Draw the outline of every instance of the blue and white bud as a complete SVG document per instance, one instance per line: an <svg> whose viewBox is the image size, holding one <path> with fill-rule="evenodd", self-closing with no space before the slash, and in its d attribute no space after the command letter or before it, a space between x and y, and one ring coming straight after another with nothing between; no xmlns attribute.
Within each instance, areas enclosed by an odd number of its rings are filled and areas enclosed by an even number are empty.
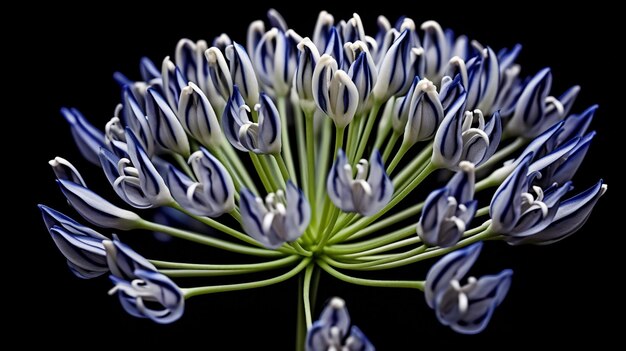
<svg viewBox="0 0 626 351"><path fill-rule="evenodd" d="M55 210L44 205L39 205L44 222L53 240L61 252L67 260L68 265L73 274L82 279L90 279L100 276L108 271L105 251L102 242L108 238L88 227L82 225L71 218Z"/></svg>
<svg viewBox="0 0 626 351"><path fill-rule="evenodd" d="M467 94L463 91L450 105L442 122L437 130L433 143L433 152L431 162L438 166L454 169L458 164L463 153L462 124L462 109L464 105Z"/></svg>
<svg viewBox="0 0 626 351"><path fill-rule="evenodd" d="M197 181L191 179L187 175L170 165L167 180L171 193L174 198L183 208L196 215L212 217L217 217L233 210L235 206L234 199L234 186L231 176L222 164L204 148L190 156L189 163L190 163Z"/></svg>
<svg viewBox="0 0 626 351"><path fill-rule="evenodd" d="M233 94L229 100L222 118L222 125L224 129L225 136L234 147L242 151L250 151L260 154L267 154L280 152L282 146L281 135L281 121L276 107L270 97L265 94L261 94L260 104L256 104L255 108L258 112L258 123L252 122L249 116L251 112L249 106L245 104L243 97L239 92L238 86L234 86Z"/></svg>
<svg viewBox="0 0 626 351"><path fill-rule="evenodd" d="M424 55L422 76L434 81L439 81L448 62L449 50L450 49L443 31L440 25L435 21L425 21L421 26L421 28L425 33L423 43Z"/></svg>
<svg viewBox="0 0 626 351"><path fill-rule="evenodd" d="M560 203L552 222L546 229L536 234L520 238L512 238L507 242L512 245L526 244L545 245L551 244L562 240L578 231L586 222L600 197L607 191L607 186L601 179L598 183L581 193Z"/></svg>
<svg viewBox="0 0 626 351"><path fill-rule="evenodd" d="M319 318L308 330L305 343L305 347L306 351L327 351L331 350L352 351L375 351L374 347L368 339L358 327L351 324L350 316L343 299L334 296L326 305Z"/></svg>
<svg viewBox="0 0 626 351"><path fill-rule="evenodd" d="M112 239L105 239L102 243L106 251L106 258L109 270L111 271L111 274L119 278L130 280L135 278L135 271L139 269L154 271L157 270L155 266L142 256L140 255L127 245L121 242L115 233Z"/></svg>
<svg viewBox="0 0 626 351"><path fill-rule="evenodd" d="M409 108L404 134L403 145L412 146L417 142L432 139L436 132L444 117L444 109L434 84L427 79L417 81L417 76L414 81L415 87L411 89L412 93Z"/></svg>
<svg viewBox="0 0 626 351"><path fill-rule="evenodd" d="M98 153L101 147L105 147L105 138L103 133L91 125L78 110L74 109L62 108L61 113L66 120L70 125L71 133L76 144L81 154L85 159L94 164L99 164Z"/></svg>
<svg viewBox="0 0 626 351"><path fill-rule="evenodd" d="M580 88L576 86L571 88L558 99L548 95L550 91L552 82L552 77L550 69L546 68L535 75L527 84L519 97L512 117L506 127L506 132L513 136L520 136L530 138L538 135L560 120L564 118L571 108Z"/></svg>
<svg viewBox="0 0 626 351"><path fill-rule="evenodd" d="M345 128L353 119L359 103L359 93L357 87L346 72L338 69L337 61L329 55L323 54L320 59L314 70L312 88L315 102L320 110L321 110L333 120L337 128Z"/></svg>
<svg viewBox="0 0 626 351"><path fill-rule="evenodd" d="M213 39L212 43L212 47L215 47L222 52L225 52L228 46L233 45L233 40L225 33L223 33Z"/></svg>
<svg viewBox="0 0 626 351"><path fill-rule="evenodd" d="M318 16L315 27L313 32L312 41L316 46L319 52L323 52L326 48L328 44L330 35L331 28L333 28L334 22L334 17L326 11L321 11Z"/></svg>
<svg viewBox="0 0 626 351"><path fill-rule="evenodd" d="M466 111L463 118L462 129L463 151L460 159L474 163L475 165L479 165L483 163L493 155L497 149L501 138L502 130L502 126L499 113L495 112L487 124L481 111L477 109L472 112Z"/></svg>
<svg viewBox="0 0 626 351"><path fill-rule="evenodd" d="M233 84L230 71L222 53L217 47L212 47L207 49L204 54L206 59L208 72L205 89L207 97L211 104L217 112L223 111L228 100L232 94L233 90Z"/></svg>
<svg viewBox="0 0 626 351"><path fill-rule="evenodd" d="M374 98L379 101L386 101L391 97L407 90L412 81L413 76L409 76L411 69L412 61L409 30L404 30L393 42L382 58L378 70L378 78L373 90Z"/></svg>
<svg viewBox="0 0 626 351"><path fill-rule="evenodd" d="M123 103L122 104L121 118L125 126L130 128L135 134L148 155L152 156L155 151L155 142L151 132L146 114L142 105L146 106L145 99L142 99L142 104L140 104L130 87L127 86L123 88L122 99Z"/></svg>
<svg viewBox="0 0 626 351"><path fill-rule="evenodd" d="M468 110L479 109L483 111L490 111L496 99L500 82L500 71L497 56L490 47L479 50L479 54L466 63L468 78L468 82L466 86L467 94L468 92L466 107Z"/></svg>
<svg viewBox="0 0 626 351"><path fill-rule="evenodd" d="M273 91L278 96L285 96L289 93L297 63L297 44L303 39L291 30L284 32L276 28L273 28L265 33L256 48L253 56L257 75L265 90Z"/></svg>
<svg viewBox="0 0 626 351"><path fill-rule="evenodd" d="M310 206L302 191L295 186L292 181L287 181L286 190L281 190L268 194L265 201L248 190L244 188L241 192L240 205L243 227L247 234L268 248L275 249L287 242L292 242L298 239L304 232L308 226L311 218Z"/></svg>
<svg viewBox="0 0 626 351"><path fill-rule="evenodd" d="M48 162L52 168L55 175L57 179L69 180L84 187L87 187L85 182L79 172L70 162L63 158L59 157L56 157Z"/></svg>
<svg viewBox="0 0 626 351"><path fill-rule="evenodd" d="M299 51L298 62L294 78L294 86L300 100L299 102L302 108L311 114L315 109L314 94L312 86L312 79L315 68L320 58L319 50L309 38L304 38L297 46Z"/></svg>
<svg viewBox="0 0 626 351"><path fill-rule="evenodd" d="M153 88L149 88L146 100L146 110L148 119L148 123L155 141L159 145L165 149L179 154L185 157L189 155L190 151L190 147L187 135L176 115L174 111L160 93ZM176 97L176 102L174 106L178 105L180 93Z"/></svg>
<svg viewBox="0 0 626 351"><path fill-rule="evenodd" d="M250 23L248 27L246 39L246 48L249 56L253 56L257 47L259 44L265 32L266 32L264 23L260 20L257 20Z"/></svg>
<svg viewBox="0 0 626 351"><path fill-rule="evenodd" d="M252 106L256 105L258 103L259 91L259 86L255 72L250 58L246 52L244 47L235 42L226 48L225 55L229 62L229 66L233 84L238 86L240 93L243 97L247 105Z"/></svg>
<svg viewBox="0 0 626 351"><path fill-rule="evenodd" d="M502 303L510 287L512 274L512 270L503 270L500 274L484 276L478 279L469 276L467 284L461 285L461 281L476 260L482 247L480 242L468 247L449 253L432 266L426 278L425 295L427 304L434 309L440 322L444 325L449 326L457 332L465 334L477 334L486 328L496 307Z"/></svg>
<svg viewBox="0 0 626 351"><path fill-rule="evenodd" d="M329 173L327 180L327 191L330 198L337 208L345 212L355 212L365 216L370 216L375 214L385 207L390 200L393 194L393 185L386 172L380 153L376 149L372 154L369 162L362 158L356 166L357 171L354 177L352 167L348 162L347 158L344 152L340 149Z"/></svg>
<svg viewBox="0 0 626 351"><path fill-rule="evenodd" d="M474 199L474 187L475 183L474 164L464 161L459 164L460 170L451 179L446 186L430 193L426 200L420 219L416 227L417 234L427 246L451 247L458 243L475 214L478 202Z"/></svg>
<svg viewBox="0 0 626 351"><path fill-rule="evenodd" d="M162 61L162 92L170 108L176 109L179 97L182 90L188 83L187 79L183 75L179 68L171 61L169 56Z"/></svg>
<svg viewBox="0 0 626 351"><path fill-rule="evenodd" d="M348 75L356 86L359 94L359 101L356 114L360 114L370 107L370 96L377 79L377 69L373 59L365 43L361 41L354 42L345 44L345 50L346 62L349 63Z"/></svg>
<svg viewBox="0 0 626 351"><path fill-rule="evenodd" d="M551 224L559 207L561 199L571 188L571 181L560 185L554 184L544 191L541 187L532 185L533 179L538 176L537 170L530 170L529 162L533 157L532 153L527 155L496 191L490 205L490 213L492 220L491 226L494 232L504 235L507 241L515 241L539 233ZM541 166L533 166L539 168Z"/></svg>
<svg viewBox="0 0 626 351"><path fill-rule="evenodd" d="M132 280L121 279L114 275L109 276L115 286L109 291L109 295L117 294L122 305L126 312L135 317L142 318L147 318L159 324L166 324L171 323L179 319L184 312L184 303L185 299L182 290L170 279L166 276L153 270L136 269Z"/></svg>
<svg viewBox="0 0 626 351"><path fill-rule="evenodd" d="M184 88L181 93L178 105L178 117L182 125L186 131L203 145L209 147L217 147L221 146L223 140L220 126L212 106L207 98L200 88L191 81L188 86Z"/></svg>
<svg viewBox="0 0 626 351"><path fill-rule="evenodd" d="M74 209L84 218L91 223L101 227L118 229L123 230L128 230L136 228L138 223L141 219L137 214L120 208L112 204L92 191L78 184L65 180L59 179L57 182L66 198Z"/></svg>

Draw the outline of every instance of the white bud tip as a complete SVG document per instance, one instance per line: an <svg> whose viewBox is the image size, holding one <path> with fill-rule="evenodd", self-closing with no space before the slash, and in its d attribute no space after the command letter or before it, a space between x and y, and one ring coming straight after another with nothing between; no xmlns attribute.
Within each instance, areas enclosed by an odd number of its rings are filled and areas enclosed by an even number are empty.
<svg viewBox="0 0 626 351"><path fill-rule="evenodd" d="M345 307L345 301L342 299L338 297L333 297L329 303L329 306L334 309L341 309Z"/></svg>

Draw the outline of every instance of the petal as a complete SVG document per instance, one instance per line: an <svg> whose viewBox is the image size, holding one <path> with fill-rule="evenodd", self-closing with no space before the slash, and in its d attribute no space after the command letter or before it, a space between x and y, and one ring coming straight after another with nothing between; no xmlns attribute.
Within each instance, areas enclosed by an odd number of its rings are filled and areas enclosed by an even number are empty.
<svg viewBox="0 0 626 351"><path fill-rule="evenodd" d="M294 224L294 231L287 236L287 241L293 241L298 239L307 228L311 219L311 212L310 205L301 189L297 188L291 180L288 180L286 186L287 213L286 214L287 220Z"/></svg>
<svg viewBox="0 0 626 351"><path fill-rule="evenodd" d="M63 158L59 157L55 157L54 159L49 161L49 163L53 170L57 179L61 179L68 180L86 187L86 185L82 177L78 171L70 162Z"/></svg>
<svg viewBox="0 0 626 351"><path fill-rule="evenodd" d="M551 224L545 229L537 234L525 237L520 240L516 240L508 243L514 245L525 244L546 245L554 243L564 239L579 230L585 224L597 202L607 189L607 187L601 179L598 183L581 193L561 203Z"/></svg>
<svg viewBox="0 0 626 351"><path fill-rule="evenodd" d="M277 109L273 101L267 94L261 93L260 100L260 104L258 110L259 131L258 142L259 148L262 153L275 154L280 152L282 147L281 140L281 120Z"/></svg>
<svg viewBox="0 0 626 351"><path fill-rule="evenodd" d="M537 73L526 86L519 98L514 114L506 128L508 132L513 135L517 135L529 137L541 127L541 123L545 113L545 100L550 90L551 86L552 78L550 69L546 68Z"/></svg>
<svg viewBox="0 0 626 351"><path fill-rule="evenodd" d="M98 226L126 230L136 228L137 222L142 219L134 213L117 207L90 190L82 186L67 180L57 180L62 192L75 210L88 221Z"/></svg>
<svg viewBox="0 0 626 351"><path fill-rule="evenodd" d="M351 212L355 211L355 208L351 191L351 187L348 179L345 179L345 175L344 168L348 165L346 156L342 149L340 149L327 177L327 192L331 200L335 206L345 212Z"/></svg>
<svg viewBox="0 0 626 351"><path fill-rule="evenodd" d="M476 260L482 247L482 243L479 242L468 247L451 252L442 258L430 268L426 280L424 292L427 303L431 308L435 308L435 300L438 294L448 288L452 279L460 280L466 274Z"/></svg>
<svg viewBox="0 0 626 351"><path fill-rule="evenodd" d="M128 146L128 151L131 160L138 172L141 188L146 196L154 206L166 205L170 204L172 200L170 193L163 179L144 150L134 133L128 127L126 131Z"/></svg>
<svg viewBox="0 0 626 351"><path fill-rule="evenodd" d="M118 240L115 234L113 240L104 240L102 243L106 252L106 258L108 266L112 274L123 279L131 280L136 279L135 270L140 269L156 271L156 267L142 256L140 255L127 245Z"/></svg>
<svg viewBox="0 0 626 351"><path fill-rule="evenodd" d="M465 93L463 93L454 103L449 109L435 135L432 161L434 164L446 167L456 167L459 161L463 150L461 131L462 113L457 113L464 103Z"/></svg>
<svg viewBox="0 0 626 351"><path fill-rule="evenodd" d="M369 207L358 212L365 216L370 216L379 212L382 208L386 206L391 199L394 189L391 180L385 170L385 165L379 152L376 148L372 153L369 164L370 168L367 182L370 186L372 190L371 197L371 204L370 202Z"/></svg>
<svg viewBox="0 0 626 351"><path fill-rule="evenodd" d="M207 98L199 87L191 81L188 86L182 89L178 106L178 117L185 130L204 145L210 147L216 147L222 144L222 138L220 126L212 106Z"/></svg>
<svg viewBox="0 0 626 351"><path fill-rule="evenodd" d="M495 232L500 233L506 233L514 227L518 220L521 214L521 194L526 190L527 184L528 165L534 154L530 153L523 158L521 162L509 176L505 180L496 191L490 203L490 215L492 219L492 227Z"/></svg>
<svg viewBox="0 0 626 351"><path fill-rule="evenodd" d="M258 102L259 88L255 72L250 58L246 52L244 47L234 41L233 44L226 48L226 56L230 64L230 71L233 83L239 87L241 94L248 105L253 106Z"/></svg>
<svg viewBox="0 0 626 351"><path fill-rule="evenodd" d="M77 146L83 157L92 163L97 164L99 163L98 154L100 148L105 146L104 142L105 138L103 133L88 123L81 113L75 109L62 108L61 113L70 125L72 136Z"/></svg>
<svg viewBox="0 0 626 351"><path fill-rule="evenodd" d="M180 154L185 157L189 155L190 149L188 140L185 132L176 115L162 95L157 92L154 88L149 88L146 100L146 109L150 127L155 141L164 148Z"/></svg>

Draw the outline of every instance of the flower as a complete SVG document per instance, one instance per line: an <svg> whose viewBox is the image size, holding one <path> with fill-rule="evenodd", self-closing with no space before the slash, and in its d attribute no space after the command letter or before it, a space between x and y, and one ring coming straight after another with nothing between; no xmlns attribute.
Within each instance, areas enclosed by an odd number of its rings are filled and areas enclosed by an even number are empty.
<svg viewBox="0 0 626 351"><path fill-rule="evenodd" d="M44 205L39 205L43 219L49 232L58 248L66 258L69 267L73 274L82 279L89 279L97 277L109 271L106 263L105 252L102 242L108 238L88 227L82 225L65 215L55 210Z"/></svg>
<svg viewBox="0 0 626 351"><path fill-rule="evenodd" d="M314 100L318 108L331 118L334 122L337 128L345 128L353 119L359 103L359 92L357 87L350 77L345 71L338 69L338 63L332 56L325 54L320 57L315 67L312 78L312 88Z"/></svg>
<svg viewBox="0 0 626 351"><path fill-rule="evenodd" d="M460 281L467 273L476 260L482 248L482 244L478 243L463 249L455 251L445 256L432 266L426 278L425 297L428 305L436 311L437 317L442 324L450 327L457 332L465 334L475 334L480 332L487 326L496 307L501 304L509 289L511 281L512 270L504 270L496 275L484 276L478 279L470 277L467 284L461 285Z"/></svg>
<svg viewBox="0 0 626 351"><path fill-rule="evenodd" d="M332 350L355 351L359 350L366 351L374 351L375 349L369 340L357 326L351 324L351 320L343 299L334 296L326 305L319 318L308 330L306 338L306 351L328 351Z"/></svg>
<svg viewBox="0 0 626 351"><path fill-rule="evenodd" d="M111 273L110 279L115 286L109 291L109 295L117 294L124 309L133 316L141 318L148 318L160 324L165 324L173 322L180 318L184 311L184 297L181 289L167 277L157 271L151 263L114 237L112 241L108 240L102 241L106 251L107 262Z"/></svg>
<svg viewBox="0 0 626 351"><path fill-rule="evenodd" d="M235 191L232 179L224 166L212 155L205 149L201 147L201 150L194 153L189 158L196 181L191 178L171 165L169 165L167 179L167 183L174 199L184 208L194 214L203 216L216 217L231 211L235 207L234 196Z"/></svg>
<svg viewBox="0 0 626 351"><path fill-rule="evenodd" d="M430 246L450 247L456 244L473 218L477 207L477 201L473 199L474 191L474 165L466 161L464 161L459 164L460 170L451 179L446 186L430 193L425 202L421 217L416 227L417 233L424 243Z"/></svg>
<svg viewBox="0 0 626 351"><path fill-rule="evenodd" d="M281 127L281 121L277 110L272 100L265 94L261 94L260 103L254 106L256 112L258 110L258 123L252 122L248 116L251 112L249 106L245 104L244 97L240 94L238 86L234 86L233 93L227 104L222 120L222 123L226 137L232 146L242 151L252 151L256 153L276 153L280 152L282 144L280 131Z"/></svg>
<svg viewBox="0 0 626 351"><path fill-rule="evenodd" d="M102 148L99 154L101 165L108 179L116 193L130 205L137 208L147 208L171 204L173 200L169 190L160 174L143 148L140 142L131 129L127 127L126 134L128 158L122 158L118 157L107 149Z"/></svg>
<svg viewBox="0 0 626 351"><path fill-rule="evenodd" d="M381 210L389 201L393 193L393 186L389 177L386 173L384 167L380 153L376 149L372 154L369 162L362 158L356 166L357 170L356 175L353 179L352 167L348 163L345 153L340 149L337 155L337 159L333 165L328 175L327 182L327 192L332 202L340 209L345 212L356 212L365 216L370 216Z"/></svg>
<svg viewBox="0 0 626 351"><path fill-rule="evenodd" d="M242 190L240 204L244 230L252 237L268 248L276 248L287 242L295 241L302 235L308 226L311 219L310 206L303 193L292 182L288 180L285 191L281 190L268 194L264 201L247 189Z"/></svg>
<svg viewBox="0 0 626 351"><path fill-rule="evenodd" d="M574 85L558 98L549 96L553 79L549 68L527 78L516 61L521 49L520 44L498 51L428 20L420 25L406 16L394 22L379 16L375 33L368 33L358 13L343 21L321 11L310 38L298 35L273 8L267 12L268 21L252 21L243 44L226 34L203 40L180 39L171 58L166 56L157 66L145 56L140 62L140 80L135 81L116 71L113 78L121 87L121 99L102 132L90 124L76 109L61 109L81 155L101 168L121 202L92 192L74 164L58 156L49 163L70 206L91 224L111 230L143 230L238 255L255 256L253 260L208 254L206 262L194 262L183 252L168 252L167 261L155 250L148 261L113 235L111 239L57 211L41 205L45 226L75 275L91 279L110 271L113 289L127 313L165 324L180 319L187 299L200 295L272 285L298 276L302 315L297 350L374 350L372 344L351 322L343 300L333 298L315 324L310 319L318 273L359 285L424 290L426 301L440 321L458 332L471 334L483 330L510 287L511 271L461 282L477 258L483 240L500 240L512 244L550 245L574 233L584 224L608 186L602 181L571 197L572 179L587 153L596 133L588 130L596 110L595 104L578 114L569 114L580 88ZM393 269L448 254L430 268L425 281L361 278L361 271ZM206 284L178 288L175 278L204 277L185 284ZM491 196L491 205L478 209L479 202ZM424 190L439 179L448 180L444 185ZM213 280L215 276L228 276L228 283ZM474 216L485 218L481 225L473 223ZM225 262L211 262L220 256Z"/></svg>

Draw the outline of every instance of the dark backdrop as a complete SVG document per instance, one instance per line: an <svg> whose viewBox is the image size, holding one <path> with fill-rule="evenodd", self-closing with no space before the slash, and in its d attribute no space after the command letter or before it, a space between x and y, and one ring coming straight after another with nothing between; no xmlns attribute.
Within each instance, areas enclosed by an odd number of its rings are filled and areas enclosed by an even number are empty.
<svg viewBox="0 0 626 351"><path fill-rule="evenodd" d="M18 274L9 281L11 299L7 300L12 325L36 335L53 335L45 342L77 347L89 339L97 345L180 342L200 344L201 349L248 349L252 348L293 349L297 284L295 280L262 289L198 297L189 301L184 317L174 325L162 326L131 317L122 310L116 298L105 295L111 285L106 278L84 281L72 277L41 222L35 203L45 203L69 213L46 162L57 155L73 160L85 174L89 184L112 195L103 177L80 158L71 141L69 130L57 111L62 106L76 106L100 128L109 119L120 93L110 76L118 70L136 78L139 58L145 55L158 62L166 55L172 55L178 37L210 39L226 31L236 40L243 42L248 22L265 16L266 5L249 6L239 2L223 4L231 10L212 9L210 2L199 8L179 1L168 8L147 7L136 12L124 7L72 8L83 15L71 15L64 8L39 9L40 15L25 13L23 25L7 31L8 36L22 40L8 55L20 77L15 102L26 98L8 118L17 123L11 135L24 134L23 143L12 143L9 152L19 157L10 172L19 172L19 188L26 203L18 209L24 225L4 234L18 242L5 248L5 257L12 259L5 269ZM599 133L575 182L581 190L602 176L613 188L601 201L586 227L568 240L549 247L510 247L502 243L490 243L483 252L475 273L493 273L509 267L515 271L512 289L485 332L476 336L461 336L440 325L419 292L350 286L325 275L321 278L320 301L336 294L346 299L353 319L381 350L414 350L427 346L538 345L589 341L606 342L612 323L603 317L608 313L619 315L623 308L611 295L618 290L613 268L621 261L605 247L615 246L623 232L611 218L610 211L617 178L611 178L607 154L624 152L612 134L618 114L617 101L609 99L610 84L622 70L609 49L597 41L611 33L601 14L611 10L568 9L568 14L527 5L489 15L486 9L469 4L459 8L453 5L400 7L398 2L381 2L375 6L355 5L354 9L337 2L324 6L295 1L290 7L277 7L301 36L310 35L319 10L327 9L339 20L358 10L371 34L379 12L393 20L403 13L415 19L418 24L430 18L495 48L521 43L524 47L520 60L524 74L531 74L545 66L553 67L555 95L576 83L583 87L574 111L581 111L593 102L602 105L593 126ZM410 267L399 274L417 279L424 276L424 268ZM198 250L191 252L199 260L211 261L217 253ZM15 154L24 143L36 143L39 151ZM38 28L36 37L18 34L24 26ZM137 240L132 233L124 238ZM174 243L177 251L184 247Z"/></svg>

